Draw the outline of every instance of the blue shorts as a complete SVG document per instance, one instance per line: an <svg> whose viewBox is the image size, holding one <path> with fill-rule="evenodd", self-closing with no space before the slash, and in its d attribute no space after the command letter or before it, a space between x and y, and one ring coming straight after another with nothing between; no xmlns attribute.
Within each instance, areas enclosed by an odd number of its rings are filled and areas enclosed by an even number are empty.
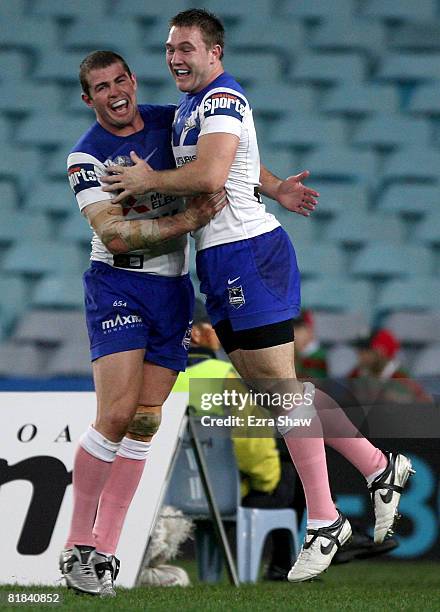
<svg viewBox="0 0 440 612"><path fill-rule="evenodd" d="M188 275L177 277L168 277L118 269L101 262L92 261L90 268L84 273L83 280L85 295L86 318L91 350L91 361L106 355L124 351L146 348L145 359L161 366L178 371L185 371L191 335L191 327L194 304L194 290Z"/></svg>
<svg viewBox="0 0 440 612"><path fill-rule="evenodd" d="M288 234L279 226L274 230L256 237L203 249L197 253L197 271L200 282L200 290L207 296L206 307L213 325L224 320L230 320L233 330L237 331L279 322L297 317L300 311L300 277L294 249Z"/></svg>

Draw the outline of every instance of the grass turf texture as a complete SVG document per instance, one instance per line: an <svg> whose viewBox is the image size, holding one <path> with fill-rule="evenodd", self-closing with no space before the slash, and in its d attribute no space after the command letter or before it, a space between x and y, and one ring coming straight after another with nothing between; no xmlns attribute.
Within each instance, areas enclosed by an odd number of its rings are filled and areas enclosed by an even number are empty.
<svg viewBox="0 0 440 612"><path fill-rule="evenodd" d="M79 596L64 588L58 590L63 595L63 604L56 606L27 604L14 606L5 603L5 595L10 592L42 593L55 592L53 588L36 587L0 586L0 610L28 607L41 609L88 610L141 610L170 612L170 610L206 612L217 611L287 611L291 612L299 610L318 611L372 610L376 611L411 610L440 611L440 564L423 562L403 563L389 561L375 563L370 561L353 563L330 568L321 580L303 584L273 583L261 582L255 585L243 585L237 589L226 584L208 585L197 583L187 588L139 588L128 590L120 588L116 599L102 600L95 597Z"/></svg>

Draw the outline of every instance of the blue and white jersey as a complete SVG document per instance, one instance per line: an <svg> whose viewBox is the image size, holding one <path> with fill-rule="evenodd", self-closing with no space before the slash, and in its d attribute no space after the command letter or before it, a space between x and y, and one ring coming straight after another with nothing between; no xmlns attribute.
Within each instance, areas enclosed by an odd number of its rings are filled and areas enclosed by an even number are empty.
<svg viewBox="0 0 440 612"><path fill-rule="evenodd" d="M112 134L106 130L97 122L80 139L69 155L67 162L69 181L81 211L89 204L112 199L112 195L102 190L99 178L106 173L106 167L112 164L131 165L130 152L133 150L156 170L173 169L175 165L172 151L170 146L172 122L176 106L139 105L139 109L144 122L144 128L130 136L123 137ZM182 236L147 250L134 252L144 254L143 270L135 270L166 276L179 276L188 272L188 236ZM151 219L174 214L184 209L184 199L155 192L151 192L138 198L131 198L129 202L124 204L123 212L126 219ZM100 240L96 233L93 234L91 259L113 265L113 257Z"/></svg>
<svg viewBox="0 0 440 612"><path fill-rule="evenodd" d="M241 87L228 73L224 72L200 92L193 94L185 94L177 107L173 125L173 150L177 168L196 159L198 137L212 133L230 133L239 137L239 146L225 186L229 203L209 224L194 233L197 250L254 237L271 231L280 225L274 216L267 213L258 193L260 169L260 160L252 110Z"/></svg>

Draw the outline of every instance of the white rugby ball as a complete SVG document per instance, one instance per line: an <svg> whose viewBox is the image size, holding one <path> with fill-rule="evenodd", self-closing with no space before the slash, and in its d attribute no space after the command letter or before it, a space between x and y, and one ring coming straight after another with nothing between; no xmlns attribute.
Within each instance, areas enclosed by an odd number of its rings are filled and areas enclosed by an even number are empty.
<svg viewBox="0 0 440 612"><path fill-rule="evenodd" d="M180 586L185 587L190 585L189 577L186 571L182 568L170 565L159 565L155 567L145 567L142 571L140 578L140 585L147 586Z"/></svg>

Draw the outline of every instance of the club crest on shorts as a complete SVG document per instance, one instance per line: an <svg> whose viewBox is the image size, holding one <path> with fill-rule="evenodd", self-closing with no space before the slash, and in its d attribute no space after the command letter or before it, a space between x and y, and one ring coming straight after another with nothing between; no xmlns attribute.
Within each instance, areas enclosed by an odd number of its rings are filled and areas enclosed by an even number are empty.
<svg viewBox="0 0 440 612"><path fill-rule="evenodd" d="M237 309L245 304L245 299L243 290L243 286L235 286L233 287L228 287L229 301L230 305Z"/></svg>

